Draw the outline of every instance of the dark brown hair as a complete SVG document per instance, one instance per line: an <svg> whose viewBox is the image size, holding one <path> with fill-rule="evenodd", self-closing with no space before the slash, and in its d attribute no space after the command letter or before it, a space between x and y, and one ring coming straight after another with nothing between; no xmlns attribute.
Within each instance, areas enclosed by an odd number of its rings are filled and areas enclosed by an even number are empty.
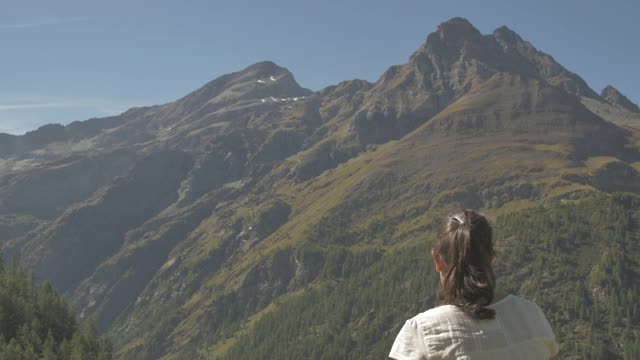
<svg viewBox="0 0 640 360"><path fill-rule="evenodd" d="M495 279L491 265L494 254L491 226L485 217L470 209L459 209L446 217L438 232L438 241L434 248L446 265L446 269L443 275L444 279L440 292L440 300L442 304L456 305L469 315L477 319L489 319L495 317L495 310L484 307L492 302L494 297Z"/></svg>

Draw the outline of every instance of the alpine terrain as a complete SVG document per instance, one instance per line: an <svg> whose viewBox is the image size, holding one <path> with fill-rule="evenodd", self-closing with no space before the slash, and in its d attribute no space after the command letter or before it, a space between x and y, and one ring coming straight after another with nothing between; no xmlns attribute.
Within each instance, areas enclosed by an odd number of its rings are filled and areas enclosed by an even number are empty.
<svg viewBox="0 0 640 360"><path fill-rule="evenodd" d="M439 281L428 254L439 219L454 206L477 208L494 223L498 287L538 302L553 325L564 359L640 359L640 108L611 85L598 94L581 78L505 26L483 35L464 18L452 18L438 26L404 64L390 67L375 83L354 79L314 92L300 86L289 71L267 60L216 79L176 101L162 105L133 108L117 116L43 127L20 136L0 134L0 244L5 260L14 259L73 303L82 318L94 318L98 331L112 340L115 359L384 359L404 320L433 306Z"/></svg>

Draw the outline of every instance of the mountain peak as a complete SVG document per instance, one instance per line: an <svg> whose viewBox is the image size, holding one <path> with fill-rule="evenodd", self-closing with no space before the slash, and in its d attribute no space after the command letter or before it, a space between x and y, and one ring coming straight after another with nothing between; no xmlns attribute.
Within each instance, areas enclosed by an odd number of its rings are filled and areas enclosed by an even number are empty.
<svg viewBox="0 0 640 360"><path fill-rule="evenodd" d="M260 77L270 76L278 74L279 75L283 75L290 74L289 70L283 67L282 67L271 61L262 61L251 65L240 71L239 73L244 75Z"/></svg>
<svg viewBox="0 0 640 360"><path fill-rule="evenodd" d="M303 88L297 83L292 73L287 68L282 67L271 61L262 61L247 67L239 72L230 74L230 78L225 83L226 87L233 86L237 86L242 83L248 83L254 85L248 87L255 96L265 96L269 95L278 96L289 96L308 95L312 92Z"/></svg>
<svg viewBox="0 0 640 360"><path fill-rule="evenodd" d="M476 44L482 41L482 35L479 30L472 25L467 19L460 17L455 17L439 24L436 30L428 35L425 42L422 45L411 57L415 60L421 61L418 58L427 54L450 54L455 58L460 50L470 44Z"/></svg>
<svg viewBox="0 0 640 360"><path fill-rule="evenodd" d="M482 36L479 30L472 25L467 19L460 17L454 17L440 24L435 32L443 42L448 45L461 45L466 40L477 38Z"/></svg>
<svg viewBox="0 0 640 360"><path fill-rule="evenodd" d="M602 90L601 95L606 101L612 105L616 106L621 107L631 112L640 113L640 108L614 87L612 85L608 85Z"/></svg>
<svg viewBox="0 0 640 360"><path fill-rule="evenodd" d="M253 64L246 68L246 69L257 68L265 68L263 67L270 68L282 68L272 61L268 60L264 60Z"/></svg>
<svg viewBox="0 0 640 360"><path fill-rule="evenodd" d="M285 97L310 95L311 91L300 87L293 75L289 70L270 61L262 61L249 66L239 71L221 76L209 82L199 89L178 100L181 104L180 108L192 110L206 106L206 111L212 112L217 109L239 101L256 100L271 96L281 98Z"/></svg>
<svg viewBox="0 0 640 360"><path fill-rule="evenodd" d="M443 22L438 25L438 31L446 31L454 29L457 30L461 30L473 32L479 32L466 18L460 17L455 17Z"/></svg>
<svg viewBox="0 0 640 360"><path fill-rule="evenodd" d="M514 31L506 26L502 26L493 31L493 35L496 39L505 43L512 44L518 43L524 40Z"/></svg>

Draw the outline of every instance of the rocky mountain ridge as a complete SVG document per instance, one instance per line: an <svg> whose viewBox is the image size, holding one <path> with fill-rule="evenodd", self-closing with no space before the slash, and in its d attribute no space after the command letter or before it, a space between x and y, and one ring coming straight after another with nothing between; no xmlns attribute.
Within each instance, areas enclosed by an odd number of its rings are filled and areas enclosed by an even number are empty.
<svg viewBox="0 0 640 360"><path fill-rule="evenodd" d="M632 102L618 90L612 86L608 85L603 89L601 93L601 97L605 99L611 105L620 107L631 112L636 113L640 112L640 108L636 104Z"/></svg>

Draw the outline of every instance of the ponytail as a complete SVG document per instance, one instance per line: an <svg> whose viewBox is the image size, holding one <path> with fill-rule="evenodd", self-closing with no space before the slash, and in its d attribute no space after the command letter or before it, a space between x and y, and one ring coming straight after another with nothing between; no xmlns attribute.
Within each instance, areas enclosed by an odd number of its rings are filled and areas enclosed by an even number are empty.
<svg viewBox="0 0 640 360"><path fill-rule="evenodd" d="M485 217L472 210L462 209L447 217L446 221L442 225L436 250L448 266L440 293L441 303L455 305L472 317L478 319L489 319L495 317L495 310L484 307L491 303L494 297L495 277L491 267L491 261L494 254L491 227Z"/></svg>

